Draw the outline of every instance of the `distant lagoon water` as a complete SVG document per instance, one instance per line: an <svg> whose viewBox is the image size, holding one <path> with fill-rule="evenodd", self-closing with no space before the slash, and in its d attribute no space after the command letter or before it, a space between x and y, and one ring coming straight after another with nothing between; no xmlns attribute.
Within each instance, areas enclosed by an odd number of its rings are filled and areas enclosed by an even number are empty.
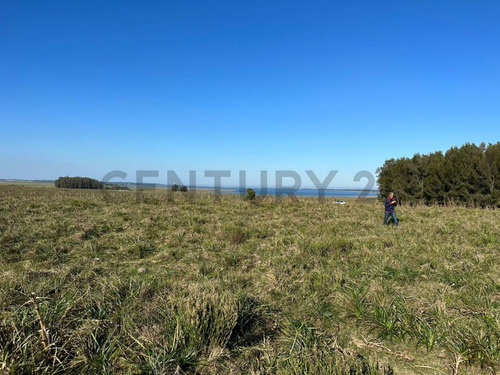
<svg viewBox="0 0 500 375"><path fill-rule="evenodd" d="M253 188L257 195L266 195L271 196L282 195L284 196L292 192L295 196L312 197L318 197L321 192L317 189L302 189L291 191L290 189L286 189L266 188L268 189ZM340 189L328 189L324 190L324 197L369 197L374 198L378 196L378 191L374 190ZM241 194L246 195L246 188L240 190L240 188L228 188L226 187L221 189L223 194Z"/></svg>

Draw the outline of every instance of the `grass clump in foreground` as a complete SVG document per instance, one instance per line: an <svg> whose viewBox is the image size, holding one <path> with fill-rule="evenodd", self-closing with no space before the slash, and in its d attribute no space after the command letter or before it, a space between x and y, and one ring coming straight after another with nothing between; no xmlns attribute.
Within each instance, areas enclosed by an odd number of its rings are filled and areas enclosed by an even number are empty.
<svg viewBox="0 0 500 375"><path fill-rule="evenodd" d="M223 196L218 200L200 192L192 200L177 192L173 199L162 192L145 192L139 201L133 192L101 192L91 191L1 186L0 197L0 373L11 374L183 374L495 374L500 357L500 223L498 211L445 207L399 207L400 228L383 227L383 206L375 200L351 201L343 206L308 198L274 200L273 196L250 201L237 196ZM40 318L45 328L46 338L41 334Z"/></svg>

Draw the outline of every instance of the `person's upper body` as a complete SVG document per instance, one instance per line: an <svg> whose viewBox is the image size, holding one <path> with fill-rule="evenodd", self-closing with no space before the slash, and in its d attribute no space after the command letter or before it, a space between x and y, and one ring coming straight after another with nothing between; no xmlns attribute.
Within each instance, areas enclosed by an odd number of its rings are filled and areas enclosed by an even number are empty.
<svg viewBox="0 0 500 375"><path fill-rule="evenodd" d="M392 191L388 196L385 201L385 212L391 213L389 212L394 212L395 208L396 200L394 197L394 193Z"/></svg>

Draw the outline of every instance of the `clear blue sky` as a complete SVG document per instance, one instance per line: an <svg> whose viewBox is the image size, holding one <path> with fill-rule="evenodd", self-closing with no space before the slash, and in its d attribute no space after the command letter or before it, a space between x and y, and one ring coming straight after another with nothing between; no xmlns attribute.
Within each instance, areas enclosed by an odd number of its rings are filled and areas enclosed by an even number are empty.
<svg viewBox="0 0 500 375"><path fill-rule="evenodd" d="M322 181L330 169L340 170L331 186L359 186L352 181L358 170L374 171L388 158L431 152L470 142L498 142L500 138L500 2L492 0L334 1L13 1L0 0L0 178L53 179L63 175L82 175L101 179L107 171L119 169L129 173L127 180L134 181L136 169L158 169L161 177L150 182L166 182L166 170L175 170L183 179L189 169L197 170L201 184L204 169L230 169L234 178L222 180L225 185L236 185L238 170L248 170L248 185L259 184L259 170L293 169L303 175L304 185L311 185L303 170L312 169Z"/></svg>

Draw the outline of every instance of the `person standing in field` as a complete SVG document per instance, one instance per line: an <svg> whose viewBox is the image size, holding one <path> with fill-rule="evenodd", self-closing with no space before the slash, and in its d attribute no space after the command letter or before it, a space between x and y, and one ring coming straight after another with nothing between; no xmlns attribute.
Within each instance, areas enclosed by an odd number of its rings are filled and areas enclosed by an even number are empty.
<svg viewBox="0 0 500 375"><path fill-rule="evenodd" d="M385 212L384 225L388 224L389 217L392 217L393 222L396 227L399 223L399 222L396 216L395 209L396 204L397 206L397 202L394 197L394 193L390 192L388 196L385 200Z"/></svg>

